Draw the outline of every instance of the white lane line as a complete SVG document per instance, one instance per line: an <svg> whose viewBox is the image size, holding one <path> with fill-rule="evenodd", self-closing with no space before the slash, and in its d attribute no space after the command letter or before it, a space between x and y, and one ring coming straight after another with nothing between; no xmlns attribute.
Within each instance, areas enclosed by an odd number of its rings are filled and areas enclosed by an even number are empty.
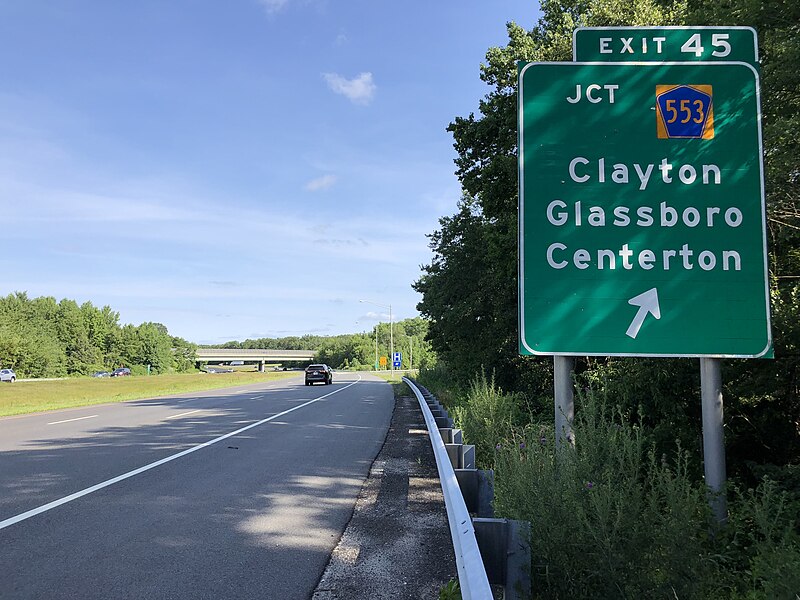
<svg viewBox="0 0 800 600"><path fill-rule="evenodd" d="M92 416L87 416L69 419L53 422L47 423L47 425L52 425L64 423L81 420L93 418L97 417L99 415L90 415Z"/></svg>
<svg viewBox="0 0 800 600"><path fill-rule="evenodd" d="M201 409L197 409L195 410L194 410L179 414L168 417L165 418L167 419L174 419L201 411Z"/></svg>
<svg viewBox="0 0 800 600"><path fill-rule="evenodd" d="M62 505L140 474L214 444L271 421L337 393L354 385L361 381L360 374L357 380L339 389L284 411L193 447L118 476L36 508L4 520L0 522L0 530L48 511Z"/></svg>

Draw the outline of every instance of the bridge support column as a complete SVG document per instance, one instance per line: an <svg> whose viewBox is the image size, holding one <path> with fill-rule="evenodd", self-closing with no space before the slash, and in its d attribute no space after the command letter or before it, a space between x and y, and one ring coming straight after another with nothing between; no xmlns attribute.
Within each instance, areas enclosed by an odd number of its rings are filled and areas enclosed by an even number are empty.
<svg viewBox="0 0 800 600"><path fill-rule="evenodd" d="M259 362L259 369L258 369L260 373L264 373L265 371L265 360L264 362L263 360Z"/></svg>

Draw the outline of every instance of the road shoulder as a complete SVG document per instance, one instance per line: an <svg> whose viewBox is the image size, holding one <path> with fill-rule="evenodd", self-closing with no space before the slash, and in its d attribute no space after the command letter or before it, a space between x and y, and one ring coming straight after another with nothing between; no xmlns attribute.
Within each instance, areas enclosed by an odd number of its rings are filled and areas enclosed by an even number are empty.
<svg viewBox="0 0 800 600"><path fill-rule="evenodd" d="M384 445L373 463L356 503L352 518L334 551L313 595L312 600L333 600L358 598L419 600L438 597L439 591L449 580L458 578L447 518L437 470L427 431L417 401L409 397L400 397L396 401L391 423Z"/></svg>

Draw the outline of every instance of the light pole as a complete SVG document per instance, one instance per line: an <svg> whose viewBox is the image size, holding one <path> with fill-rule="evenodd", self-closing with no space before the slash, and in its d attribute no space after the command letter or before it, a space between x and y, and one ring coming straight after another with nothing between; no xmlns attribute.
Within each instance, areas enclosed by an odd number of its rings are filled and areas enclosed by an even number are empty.
<svg viewBox="0 0 800 600"><path fill-rule="evenodd" d="M368 303L382 308L386 308L389 310L390 332L390 358L392 363L391 370L393 375L394 367L394 363L393 359L394 355L393 348L393 326L392 311L391 304L387 305L384 305L370 301L364 300L359 300L359 302L364 303ZM377 329L376 331L376 349L377 347Z"/></svg>
<svg viewBox="0 0 800 600"><path fill-rule="evenodd" d="M377 372L379 364L378 351L378 327L379 323L375 325L375 358L374 367Z"/></svg>

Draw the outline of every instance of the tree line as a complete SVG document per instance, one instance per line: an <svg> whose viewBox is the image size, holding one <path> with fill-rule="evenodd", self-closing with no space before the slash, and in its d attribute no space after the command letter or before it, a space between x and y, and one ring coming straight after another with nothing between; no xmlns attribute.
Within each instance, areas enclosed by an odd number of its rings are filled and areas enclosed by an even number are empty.
<svg viewBox="0 0 800 600"><path fill-rule="evenodd" d="M90 301L81 304L69 299L56 300L52 297L29 298L26 292L17 292L0 298L0 366L14 369L18 377L56 377L88 375L96 371L109 370L119 367L129 367L134 374L152 373L183 372L195 369L195 345L179 337L171 336L165 326L159 323L147 322L138 325L120 324L119 315L108 306L96 307Z"/></svg>
<svg viewBox="0 0 800 600"><path fill-rule="evenodd" d="M196 364L196 344L169 334L167 327L160 323L146 322L139 325L120 324L119 313L108 306L96 307L90 301L81 304L69 299L57 300L53 297L29 298L26 292L17 292L0 298L0 368L13 368L19 377L41 378L89 375L94 372L128 366L134 374L180 372L194 371ZM390 356L391 349L402 354L402 368L430 368L435 364L436 356L426 338L428 326L423 318L412 318L391 324L379 322L371 331L330 336L310 335L276 338L263 338L225 342L222 348L257 349L313 350L317 352L316 360L327 363L336 368L373 369L377 358Z"/></svg>

